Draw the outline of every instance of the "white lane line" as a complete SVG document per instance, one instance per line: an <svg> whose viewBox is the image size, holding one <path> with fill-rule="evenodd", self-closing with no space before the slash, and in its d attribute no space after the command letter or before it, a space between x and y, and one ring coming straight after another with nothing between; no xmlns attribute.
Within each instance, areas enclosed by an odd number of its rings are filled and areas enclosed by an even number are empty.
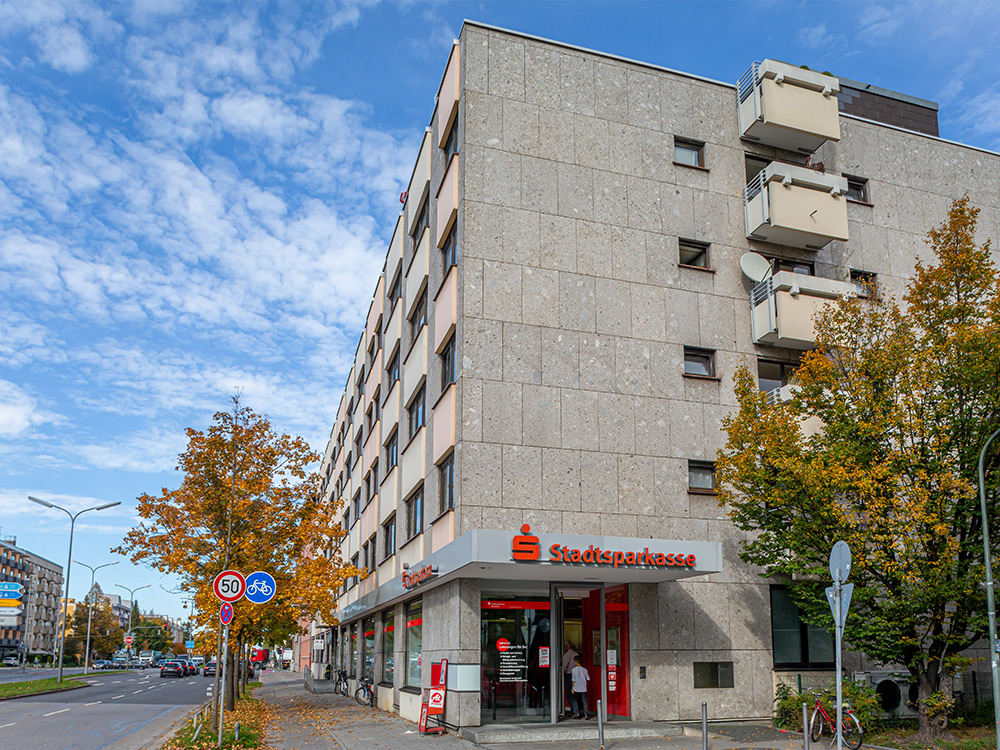
<svg viewBox="0 0 1000 750"><path fill-rule="evenodd" d="M119 684L123 681L119 680L116 680L111 683L113 684Z"/></svg>
<svg viewBox="0 0 1000 750"><path fill-rule="evenodd" d="M106 683L100 682L91 682L90 684L94 686L102 686Z"/></svg>
<svg viewBox="0 0 1000 750"><path fill-rule="evenodd" d="M142 692L142 690L137 690L132 692L133 695L138 694Z"/></svg>
<svg viewBox="0 0 1000 750"><path fill-rule="evenodd" d="M6 724L0 725L0 729L12 726L16 724L16 722L11 722Z"/></svg>
<svg viewBox="0 0 1000 750"><path fill-rule="evenodd" d="M99 704L103 701L95 701L93 702L92 702L84 704L86 706L90 706Z"/></svg>
<svg viewBox="0 0 1000 750"><path fill-rule="evenodd" d="M150 686L152 687L147 687L146 690L153 690L157 689L157 686Z"/></svg>
<svg viewBox="0 0 1000 750"><path fill-rule="evenodd" d="M113 700L125 697L124 695L117 695L119 696L115 696L111 699Z"/></svg>
<svg viewBox="0 0 1000 750"><path fill-rule="evenodd" d="M46 717L64 712L71 710L70 708L67 708L63 709L43 714L43 717Z"/></svg>

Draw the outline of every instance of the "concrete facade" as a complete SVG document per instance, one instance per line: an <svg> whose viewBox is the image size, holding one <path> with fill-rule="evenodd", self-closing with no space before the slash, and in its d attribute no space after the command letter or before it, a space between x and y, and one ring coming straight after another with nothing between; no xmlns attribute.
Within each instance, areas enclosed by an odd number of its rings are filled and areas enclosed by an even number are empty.
<svg viewBox="0 0 1000 750"><path fill-rule="evenodd" d="M17 624L11 628L0 628L0 651L1 655L50 656L57 650L59 629L63 612L61 608L63 576L62 567L27 550L17 547L13 541L0 541L0 581L22 583L21 613L17 617Z"/></svg>
<svg viewBox="0 0 1000 750"><path fill-rule="evenodd" d="M341 592L341 624L321 654L353 675L367 670L350 630L373 617L375 682L383 672L382 619L390 611L396 624L394 680L379 687L379 704L416 720L420 697L403 680L405 601L422 597L422 659L475 669L481 660L480 602L494 583L479 577L423 584L391 603L366 609L367 598L458 538L475 530L602 536L712 542L722 546L722 571L683 580L630 583L628 591L631 716L637 719L694 720L707 700L716 719L770 716L776 682L788 676L775 666L769 582L738 559L743 534L732 526L713 494L689 487L689 462L710 462L725 441L721 420L736 406L731 379L739 363L795 363L797 350L755 343L749 305L755 284L741 273L740 258L748 252L811 265L812 274L850 289L852 272L874 273L890 293L901 291L918 258L927 258L926 231L943 220L950 202L967 191L980 210L980 237L996 236L1000 214L1000 156L840 112L840 136L807 157L741 139L734 86L467 22L450 59L366 325L323 464L325 492L344 499L346 532L339 554L372 573ZM749 239L745 213L748 156L797 164L865 184L861 198L829 197L846 213L849 237L814 251ZM459 727L480 724L483 692L455 685L448 693L446 722ZM694 663L732 663L734 687L694 688ZM685 346L714 354L714 369L707 377L685 373ZM703 268L679 263L681 241L707 243L710 262ZM675 144L701 144L701 165L679 163ZM406 518L413 498L423 498L422 522L410 539ZM454 341L455 378L442 377L449 339ZM453 231L458 263L450 264L439 247ZM454 480L453 507L438 502L449 476ZM426 326L408 324L426 294ZM455 179L458 202L442 208ZM453 122L454 154L442 147ZM411 407L423 392L425 418ZM390 523L395 516L395 544L387 546ZM399 383L389 368L398 355ZM864 666L856 655L847 668Z"/></svg>

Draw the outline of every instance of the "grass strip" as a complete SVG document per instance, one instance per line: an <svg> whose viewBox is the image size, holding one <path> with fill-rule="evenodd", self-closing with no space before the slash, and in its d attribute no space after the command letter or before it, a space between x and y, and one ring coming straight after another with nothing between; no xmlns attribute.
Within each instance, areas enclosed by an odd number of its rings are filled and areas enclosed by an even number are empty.
<svg viewBox="0 0 1000 750"><path fill-rule="evenodd" d="M250 682L246 693L237 699L233 710L225 712L222 748L257 748L262 746L268 715L266 707L261 701L253 696L254 691L261 686L261 682ZM195 729L192 722L189 718L184 724L164 746L162 750L209 750L218 747L218 734L211 731L211 722L206 722L199 735L197 741L193 740ZM240 722L240 736L238 742L235 738L235 723Z"/></svg>
<svg viewBox="0 0 1000 750"><path fill-rule="evenodd" d="M24 681L0 684L0 699L12 697L24 696L60 690L72 689L86 686L87 683L72 679L64 679L62 683L58 682L58 678L52 678Z"/></svg>

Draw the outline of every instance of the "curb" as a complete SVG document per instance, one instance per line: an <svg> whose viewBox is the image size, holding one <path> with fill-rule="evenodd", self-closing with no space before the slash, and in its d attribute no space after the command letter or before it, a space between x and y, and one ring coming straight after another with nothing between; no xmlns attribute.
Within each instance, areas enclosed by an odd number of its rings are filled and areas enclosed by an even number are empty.
<svg viewBox="0 0 1000 750"><path fill-rule="evenodd" d="M28 698L37 696L70 691L89 687L88 683L83 685L59 688L48 690L24 694L0 697L0 701L4 701L11 700Z"/></svg>

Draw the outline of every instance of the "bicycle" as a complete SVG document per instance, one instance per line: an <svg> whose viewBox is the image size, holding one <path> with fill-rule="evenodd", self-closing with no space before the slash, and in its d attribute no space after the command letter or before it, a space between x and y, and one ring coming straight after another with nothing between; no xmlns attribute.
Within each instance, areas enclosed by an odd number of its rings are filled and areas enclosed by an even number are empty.
<svg viewBox="0 0 1000 750"><path fill-rule="evenodd" d="M253 595L260 593L266 596L271 593L272 589L264 580L255 580L248 588L246 593L249 595Z"/></svg>
<svg viewBox="0 0 1000 750"><path fill-rule="evenodd" d="M843 706L841 734L845 745L853 750L857 750L861 747L863 740L863 732L859 722L852 709L848 704L844 702ZM831 727L837 722L827 713L821 702L821 697L832 690L828 688L822 691L809 690L816 697L809 727L810 738L812 742L818 742L822 736L825 724ZM836 737L835 731L832 736Z"/></svg>
<svg viewBox="0 0 1000 750"><path fill-rule="evenodd" d="M355 698L359 705L365 706L366 705L372 708L376 707L376 698L371 679L362 676L361 681L361 685L355 692Z"/></svg>
<svg viewBox="0 0 1000 750"><path fill-rule="evenodd" d="M338 669L335 680L334 693L345 696L349 696L349 691L347 673L345 669Z"/></svg>

